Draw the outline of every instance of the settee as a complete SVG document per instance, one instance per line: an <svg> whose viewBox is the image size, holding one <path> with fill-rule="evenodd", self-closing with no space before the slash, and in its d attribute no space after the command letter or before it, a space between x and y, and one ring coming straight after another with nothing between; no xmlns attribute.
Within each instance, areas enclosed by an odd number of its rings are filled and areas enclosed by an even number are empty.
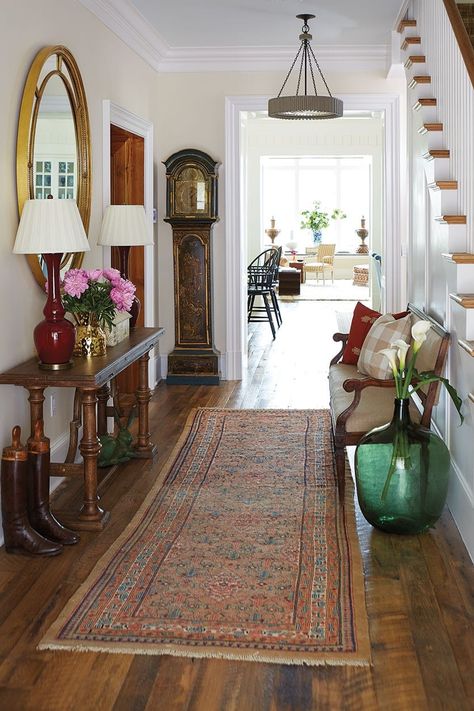
<svg viewBox="0 0 474 711"><path fill-rule="evenodd" d="M356 365L342 363L341 359L349 334L337 333L332 336L334 341L341 343L341 349L330 362L329 373L330 406L337 475L340 490L343 490L345 478L345 447L357 444L365 433L375 427L384 425L392 419L395 394L394 380L377 380L359 372ZM432 328L428 331L426 341L418 353L416 366L418 371L432 371L439 376L443 373L449 342L449 333L435 320L410 303L407 308L411 315L412 326L419 319L431 321ZM417 391L419 406L411 399L410 410L413 421L430 426L432 408L437 402L439 382L429 384Z"/></svg>

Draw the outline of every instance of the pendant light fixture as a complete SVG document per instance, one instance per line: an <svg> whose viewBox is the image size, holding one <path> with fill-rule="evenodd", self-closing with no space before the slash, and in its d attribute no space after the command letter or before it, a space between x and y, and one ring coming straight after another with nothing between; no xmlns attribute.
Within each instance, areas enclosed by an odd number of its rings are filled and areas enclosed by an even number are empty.
<svg viewBox="0 0 474 711"><path fill-rule="evenodd" d="M309 14L299 14L295 16L303 21L302 32L299 36L301 44L299 49L277 97L269 100L268 107L268 115L273 118L288 119L322 119L337 118L343 115L343 101L333 97L318 63L310 43L312 36L309 32L308 21L316 16ZM282 96L283 91L298 60L299 60L299 68L296 91L296 95ZM317 69L327 91L327 95L318 94L315 78L315 69ZM308 88L314 90L314 93L308 93ZM300 94L300 89L305 92Z"/></svg>

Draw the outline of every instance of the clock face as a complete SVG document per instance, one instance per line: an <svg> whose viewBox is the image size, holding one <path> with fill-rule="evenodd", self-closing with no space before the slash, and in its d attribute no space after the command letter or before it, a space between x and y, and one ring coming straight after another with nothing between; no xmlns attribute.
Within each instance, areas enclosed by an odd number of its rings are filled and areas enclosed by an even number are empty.
<svg viewBox="0 0 474 711"><path fill-rule="evenodd" d="M175 213L183 215L205 215L208 211L208 187L206 179L201 170L197 168L185 168L180 174L176 180L175 185Z"/></svg>

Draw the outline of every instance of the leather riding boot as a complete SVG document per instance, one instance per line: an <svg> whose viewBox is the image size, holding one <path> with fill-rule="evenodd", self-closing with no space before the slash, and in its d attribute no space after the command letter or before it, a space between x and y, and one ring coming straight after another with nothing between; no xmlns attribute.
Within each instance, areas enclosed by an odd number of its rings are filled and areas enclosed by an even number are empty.
<svg viewBox="0 0 474 711"><path fill-rule="evenodd" d="M27 494L28 456L27 449L20 442L21 432L20 426L15 426L12 432L12 445L3 449L1 472L1 499L2 523L4 534L6 552L45 556L52 556L60 554L63 549L61 545L46 539L31 527L27 514Z"/></svg>
<svg viewBox="0 0 474 711"><path fill-rule="evenodd" d="M35 530L49 539L65 545L72 545L78 543L80 539L77 534L63 526L54 516L50 510L49 499L49 482L50 450L49 439L44 436L42 419L35 422L34 435L27 440L29 470L28 479L28 512L29 522Z"/></svg>

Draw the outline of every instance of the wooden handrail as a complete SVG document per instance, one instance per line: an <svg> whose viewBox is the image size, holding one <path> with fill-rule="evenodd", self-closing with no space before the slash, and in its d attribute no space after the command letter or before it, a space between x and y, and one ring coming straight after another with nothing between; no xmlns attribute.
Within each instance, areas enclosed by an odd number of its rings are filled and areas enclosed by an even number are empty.
<svg viewBox="0 0 474 711"><path fill-rule="evenodd" d="M446 10L467 70L473 86L474 86L474 49L459 11L455 0L443 0Z"/></svg>

